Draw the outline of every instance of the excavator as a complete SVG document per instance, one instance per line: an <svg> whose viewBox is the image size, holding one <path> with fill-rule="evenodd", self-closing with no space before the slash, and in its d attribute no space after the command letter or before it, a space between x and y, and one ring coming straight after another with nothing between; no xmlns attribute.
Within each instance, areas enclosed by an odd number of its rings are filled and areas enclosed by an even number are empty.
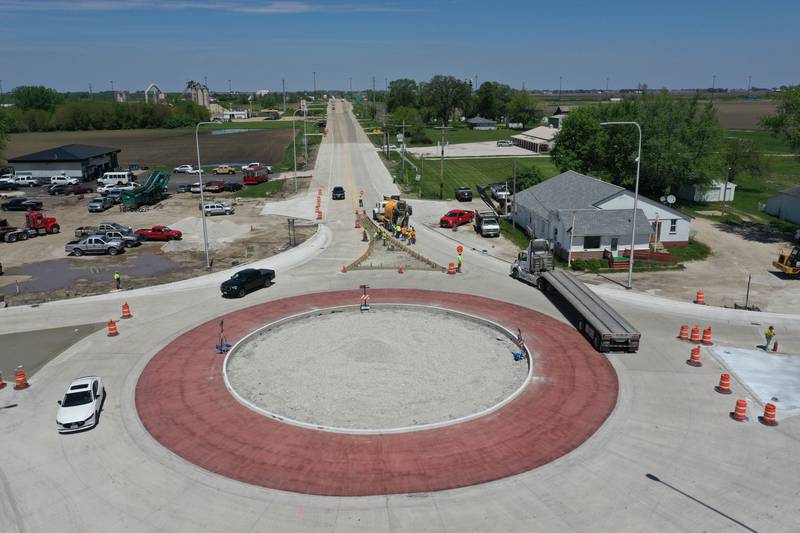
<svg viewBox="0 0 800 533"><path fill-rule="evenodd" d="M784 253L782 249L779 252L778 259L771 264L787 275L795 276L800 275L800 246L794 246L789 254Z"/></svg>

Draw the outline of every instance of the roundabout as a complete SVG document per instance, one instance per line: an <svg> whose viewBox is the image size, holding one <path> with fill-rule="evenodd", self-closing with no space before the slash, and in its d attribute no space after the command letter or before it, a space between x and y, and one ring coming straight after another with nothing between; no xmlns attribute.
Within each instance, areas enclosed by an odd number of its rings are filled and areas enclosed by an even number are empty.
<svg viewBox="0 0 800 533"><path fill-rule="evenodd" d="M238 342L249 335L268 337L269 326L291 317L306 314L305 341L324 342L326 328L359 347L359 331L343 324L313 325L314 318L331 317L330 308L351 306L360 299L357 291L326 292L286 298L230 313L188 331L161 350L147 364L136 385L135 404L144 427L163 446L192 463L223 476L259 486L301 493L336 496L360 496L435 491L484 483L531 470L568 453L592 435L614 409L618 388L616 374L606 358L592 350L572 327L530 309L482 297L437 291L387 289L370 291L374 317L350 316L354 320L373 318L387 312L410 311L396 306L428 306L422 313L451 311L460 314L458 321L476 317L521 334L534 362L533 380L523 379L515 394L500 394L470 372L446 396L471 395L500 407L464 422L413 431L399 431L397 422L408 413L399 408L400 417L383 417L386 426L399 432L374 431L369 434L350 434L291 424L242 403L226 386L224 357L213 349L222 319L229 341ZM494 339L478 332L476 337L503 345L494 356L501 365L514 366L508 338L497 342L498 331L493 329ZM320 366L303 352L286 351L283 358L296 359L298 365ZM475 410L474 404L465 411L442 417L442 412L432 413L428 420L459 419ZM371 409L351 407L362 420L375 423L376 418L364 418ZM302 387L293 397L314 396L314 387ZM372 389L365 393L383 394L390 389ZM442 338L438 342L455 347L454 341ZM380 398L382 405L392 406L391 398ZM428 406L436 404L436 395L428 397ZM473 322L472 330L489 327ZM409 383L420 378L406 373ZM287 338L298 336L289 329ZM302 373L290 379L305 379ZM443 371L457 363L450 361ZM278 395L279 404L287 397ZM445 371L437 379L447 378Z"/></svg>

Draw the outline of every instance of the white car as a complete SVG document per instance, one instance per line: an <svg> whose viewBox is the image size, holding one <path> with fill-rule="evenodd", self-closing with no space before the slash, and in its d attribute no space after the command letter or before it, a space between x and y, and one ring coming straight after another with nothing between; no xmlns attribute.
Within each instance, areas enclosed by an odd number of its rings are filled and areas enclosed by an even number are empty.
<svg viewBox="0 0 800 533"><path fill-rule="evenodd" d="M174 168L173 171L175 173L193 173L195 168L191 165L181 165L179 166Z"/></svg>
<svg viewBox="0 0 800 533"><path fill-rule="evenodd" d="M205 216L220 215L226 215L233 214L234 210L233 206L220 202L210 203L205 204L203 209Z"/></svg>
<svg viewBox="0 0 800 533"><path fill-rule="evenodd" d="M56 418L57 430L61 433L75 432L95 426L98 421L99 415L105 396L105 391L101 379L96 376L86 376L74 380L68 388L63 399L57 402L60 406Z"/></svg>
<svg viewBox="0 0 800 533"><path fill-rule="evenodd" d="M391 151L398 151L398 149L397 145L391 144L389 145L388 146L388 150ZM381 151L386 151L387 149L387 145L382 145L381 147Z"/></svg>
<svg viewBox="0 0 800 533"><path fill-rule="evenodd" d="M79 179L74 177L63 175L59 175L50 177L50 185L76 185L80 183Z"/></svg>
<svg viewBox="0 0 800 533"><path fill-rule="evenodd" d="M0 182L15 183L15 175L13 174L3 174L0 178Z"/></svg>
<svg viewBox="0 0 800 533"><path fill-rule="evenodd" d="M241 167L242 171L244 171L254 167L262 166L262 163L258 162L252 162L248 164Z"/></svg>
<svg viewBox="0 0 800 533"><path fill-rule="evenodd" d="M24 187L33 187L38 186L41 184L39 180L33 176L27 175L19 175L14 178L14 182L17 186Z"/></svg>
<svg viewBox="0 0 800 533"><path fill-rule="evenodd" d="M128 191L132 190L136 188L136 183L128 183L130 184L119 185L113 184L99 186L97 189L97 192L104 195L116 190L123 191Z"/></svg>
<svg viewBox="0 0 800 533"><path fill-rule="evenodd" d="M496 146L501 147L509 147L513 146L513 142L511 140L505 139L501 139L496 142Z"/></svg>

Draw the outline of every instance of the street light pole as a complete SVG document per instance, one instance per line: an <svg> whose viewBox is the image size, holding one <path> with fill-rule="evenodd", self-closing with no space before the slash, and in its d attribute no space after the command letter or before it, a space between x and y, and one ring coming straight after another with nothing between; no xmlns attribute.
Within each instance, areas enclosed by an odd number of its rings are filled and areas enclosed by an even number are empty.
<svg viewBox="0 0 800 533"><path fill-rule="evenodd" d="M635 239L636 229L636 220L638 205L639 186L640 176L640 169L642 150L642 132L641 127L638 122L630 121L623 121L619 122L601 122L600 126L617 125L635 125L638 131L639 136L638 145L638 154L636 160L637 163L633 212L632 221L630 252L630 256L628 272L628 289L632 289L632 279L634 260Z"/></svg>
<svg viewBox="0 0 800 533"><path fill-rule="evenodd" d="M210 272L211 266L209 252L208 238L207 223L204 208L204 186L199 143L199 127L202 125L213 124L213 122L197 122L195 130L197 161L197 168L199 173L200 187L200 198L203 235L204 248L206 260L206 270Z"/></svg>
<svg viewBox="0 0 800 533"><path fill-rule="evenodd" d="M295 122L294 117L298 111L306 111L302 108L294 111L292 116L293 136L292 135L293 141L293 149L294 171L294 187L296 193L297 191L297 172L296 149L296 143Z"/></svg>

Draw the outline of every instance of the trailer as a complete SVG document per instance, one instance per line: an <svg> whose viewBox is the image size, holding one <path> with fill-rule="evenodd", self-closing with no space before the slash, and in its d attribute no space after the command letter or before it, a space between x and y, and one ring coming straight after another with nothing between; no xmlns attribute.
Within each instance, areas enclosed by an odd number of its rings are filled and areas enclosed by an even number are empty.
<svg viewBox="0 0 800 533"><path fill-rule="evenodd" d="M527 250L519 253L518 258L511 266L511 277L536 285L542 292L559 294L578 314L578 330L591 342L595 349L601 352L618 351L636 352L639 346L641 335L630 323L606 302L568 271L555 270L551 243L543 239L535 239L530 242Z"/></svg>

